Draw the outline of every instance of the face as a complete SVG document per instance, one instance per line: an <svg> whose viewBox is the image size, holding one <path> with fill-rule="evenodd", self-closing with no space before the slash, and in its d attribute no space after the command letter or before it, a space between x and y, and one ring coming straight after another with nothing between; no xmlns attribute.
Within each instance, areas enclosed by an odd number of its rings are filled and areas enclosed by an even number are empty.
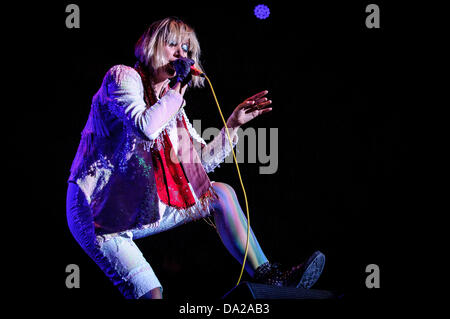
<svg viewBox="0 0 450 319"><path fill-rule="evenodd" d="M170 63L180 58L184 58L188 56L189 48L189 39L184 39L179 43L174 40L168 41L170 42L164 45L163 52L164 56L169 63L163 68L165 72L169 78L175 76L175 71Z"/></svg>

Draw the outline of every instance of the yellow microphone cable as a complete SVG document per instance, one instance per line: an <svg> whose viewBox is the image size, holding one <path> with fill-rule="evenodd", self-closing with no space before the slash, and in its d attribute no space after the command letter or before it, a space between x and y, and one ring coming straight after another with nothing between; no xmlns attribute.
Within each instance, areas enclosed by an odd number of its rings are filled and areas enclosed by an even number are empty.
<svg viewBox="0 0 450 319"><path fill-rule="evenodd" d="M247 234L245 252L241 270L238 281L237 280L236 286L239 285L241 279L243 274L248 253L249 244L250 226L250 221L248 205L247 197L243 183L235 153L233 149L233 145L231 139L226 122L224 118L218 101L212 85L210 80L205 73L201 73L200 76L204 77L207 81L210 87L217 106L225 128L230 145L237 171L242 189L244 196L246 206L247 220Z"/></svg>

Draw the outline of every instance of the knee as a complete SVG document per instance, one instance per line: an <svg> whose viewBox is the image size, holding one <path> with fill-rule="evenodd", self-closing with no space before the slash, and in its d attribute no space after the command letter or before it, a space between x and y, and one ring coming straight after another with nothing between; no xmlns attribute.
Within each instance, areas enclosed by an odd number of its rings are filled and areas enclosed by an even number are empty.
<svg viewBox="0 0 450 319"><path fill-rule="evenodd" d="M216 183L213 183L213 187L216 192L219 196L220 197L225 197L230 196L235 197L236 195L235 191L234 191L233 187L225 183L218 182L214 182Z"/></svg>
<svg viewBox="0 0 450 319"><path fill-rule="evenodd" d="M230 212L230 207L237 204L237 199L236 194L234 190L230 185L223 183L218 183L216 182L212 185L215 191L218 196L217 200L215 201L213 205L215 213L223 214Z"/></svg>

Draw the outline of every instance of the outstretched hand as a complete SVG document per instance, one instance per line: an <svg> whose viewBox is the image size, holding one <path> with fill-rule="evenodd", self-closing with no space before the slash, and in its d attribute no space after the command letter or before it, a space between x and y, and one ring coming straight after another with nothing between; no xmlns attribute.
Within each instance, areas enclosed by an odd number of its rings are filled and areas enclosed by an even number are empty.
<svg viewBox="0 0 450 319"><path fill-rule="evenodd" d="M227 121L227 127L238 127L246 123L260 115L271 111L273 109L268 107L272 102L265 97L269 91L265 90L254 95L246 99L240 104L237 106Z"/></svg>

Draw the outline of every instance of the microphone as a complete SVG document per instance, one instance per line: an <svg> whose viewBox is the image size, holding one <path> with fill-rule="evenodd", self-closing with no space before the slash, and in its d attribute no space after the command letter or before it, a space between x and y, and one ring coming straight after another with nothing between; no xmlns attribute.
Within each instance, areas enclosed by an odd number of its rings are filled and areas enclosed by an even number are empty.
<svg viewBox="0 0 450 319"><path fill-rule="evenodd" d="M195 76L204 77L205 77L205 76L204 72L203 72L199 70L193 66L190 67L191 70L191 74Z"/></svg>

